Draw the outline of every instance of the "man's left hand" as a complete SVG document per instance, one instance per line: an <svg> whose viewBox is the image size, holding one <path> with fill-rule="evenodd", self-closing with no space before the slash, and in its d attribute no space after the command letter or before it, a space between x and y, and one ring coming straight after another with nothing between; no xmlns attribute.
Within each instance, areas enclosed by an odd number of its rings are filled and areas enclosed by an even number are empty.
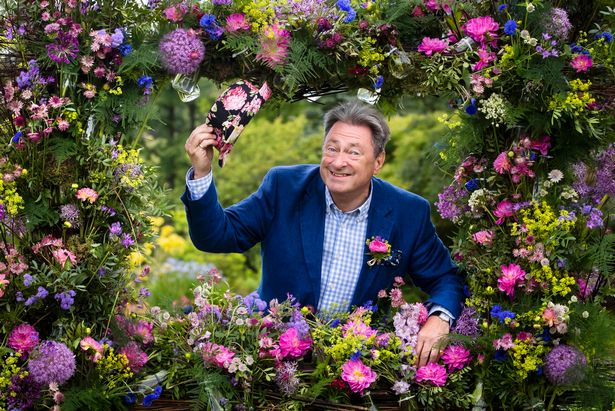
<svg viewBox="0 0 615 411"><path fill-rule="evenodd" d="M435 362L441 357L441 351L440 342L450 332L450 326L449 322L442 319L435 315L431 315L428 319L418 334L418 338L416 347L417 357L417 368L425 365L430 362Z"/></svg>

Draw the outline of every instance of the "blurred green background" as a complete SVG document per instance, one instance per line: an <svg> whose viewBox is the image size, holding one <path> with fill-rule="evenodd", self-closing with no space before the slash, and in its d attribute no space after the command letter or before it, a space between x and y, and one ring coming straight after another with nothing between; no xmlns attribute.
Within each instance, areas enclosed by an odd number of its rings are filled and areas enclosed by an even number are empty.
<svg viewBox="0 0 615 411"><path fill-rule="evenodd" d="M147 251L147 262L152 266L148 286L152 294L149 304L171 309L186 305L197 276L205 273L212 267L218 268L234 291L244 295L256 289L260 275L260 249L256 247L243 254L210 254L196 250L190 241L183 205L179 199L185 188L185 175L190 165L188 158L184 151L184 144L191 131L203 122L211 106L222 90L209 82L201 80L201 97L189 103L182 103L173 89L169 86L158 99L157 116L145 138L143 156L158 169L160 184L168 189L168 201L172 206L167 217L154 220L158 235L156 242ZM292 103L266 103L245 129L223 169L215 166L214 173L220 201L225 207L240 201L257 189L267 171L273 166L304 163L319 163L323 136L322 117L327 110L343 100L355 98L354 94L338 94L323 97L314 102L303 101ZM451 177L436 167L438 154L445 141L447 127L441 120L450 113L445 99L413 97L403 100L403 108L388 115L392 136L387 148L387 158L379 177L424 197L433 205L440 190L450 182ZM433 220L442 239L447 242L452 226L442 221L432 208Z"/></svg>

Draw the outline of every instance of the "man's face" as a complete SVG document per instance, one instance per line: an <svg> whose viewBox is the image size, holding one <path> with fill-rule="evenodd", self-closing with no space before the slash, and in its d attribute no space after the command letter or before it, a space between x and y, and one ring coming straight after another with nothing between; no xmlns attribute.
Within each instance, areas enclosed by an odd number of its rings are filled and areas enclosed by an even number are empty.
<svg viewBox="0 0 615 411"><path fill-rule="evenodd" d="M363 125L352 125L337 121L333 126L325 138L320 168L321 177L331 193L338 207L343 205L338 202L355 207L359 207L369 194L370 182L373 175L378 173L384 162L384 152L375 157L371 129Z"/></svg>

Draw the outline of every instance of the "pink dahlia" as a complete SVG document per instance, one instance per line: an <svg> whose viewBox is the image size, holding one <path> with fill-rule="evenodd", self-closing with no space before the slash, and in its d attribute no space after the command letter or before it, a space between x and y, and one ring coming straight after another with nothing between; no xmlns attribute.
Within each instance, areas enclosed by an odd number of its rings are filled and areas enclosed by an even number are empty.
<svg viewBox="0 0 615 411"><path fill-rule="evenodd" d="M280 337L279 341L280 353L283 358L298 358L302 356L311 348L312 342L309 338L307 339L301 339L298 332L296 328L288 328Z"/></svg>
<svg viewBox="0 0 615 411"><path fill-rule="evenodd" d="M580 72L588 71L591 66L592 68L593 62L591 56L582 54L579 54L574 57L570 63L571 67L575 69L577 73Z"/></svg>
<svg viewBox="0 0 615 411"><path fill-rule="evenodd" d="M148 355L140 349L136 342L132 341L129 343L120 350L120 354L123 354L127 357L130 369L135 373L138 373L148 361Z"/></svg>
<svg viewBox="0 0 615 411"><path fill-rule="evenodd" d="M271 68L275 68L275 66L284 62L287 56L290 38L290 33L286 30L277 26L277 23L267 27L260 33L259 38L261 46L261 51L256 55L257 60L261 60Z"/></svg>
<svg viewBox="0 0 615 411"><path fill-rule="evenodd" d="M446 348L442 356L442 360L448 367L449 372L462 369L471 361L470 351L464 347L460 345L451 345Z"/></svg>
<svg viewBox="0 0 615 411"><path fill-rule="evenodd" d="M367 366L360 360L350 360L341 366L342 371L341 378L346 381L353 392L362 392L366 389L377 379L377 375L371 368Z"/></svg>
<svg viewBox="0 0 615 411"><path fill-rule="evenodd" d="M497 39L497 31L499 27L498 23L490 16L483 16L468 20L463 27L466 33L475 41L481 44Z"/></svg>
<svg viewBox="0 0 615 411"><path fill-rule="evenodd" d="M228 33L230 33L241 30L247 30L250 28L250 24L243 13L234 13L226 17L226 26L225 28Z"/></svg>
<svg viewBox="0 0 615 411"><path fill-rule="evenodd" d="M500 174L504 174L510 170L512 166L512 165L509 159L507 152L501 152L494 161L493 165L496 172Z"/></svg>
<svg viewBox="0 0 615 411"><path fill-rule="evenodd" d="M28 353L32 351L36 346L39 342L39 335L35 328L29 324L25 323L17 326L12 330L9 336L8 341L8 346L13 349L22 353L26 352Z"/></svg>
<svg viewBox="0 0 615 411"><path fill-rule="evenodd" d="M431 56L436 53L440 53L444 51L448 46L448 40L443 40L435 38L424 37L421 43L418 48L418 51L425 54L427 56Z"/></svg>
<svg viewBox="0 0 615 411"><path fill-rule="evenodd" d="M427 382L433 385L440 386L445 386L447 379L447 374L446 370L442 365L435 363L431 363L419 368L416 373L415 378L416 382Z"/></svg>
<svg viewBox="0 0 615 411"><path fill-rule="evenodd" d="M187 30L179 28L164 36L160 42L159 49L164 68L172 74L193 74L199 67L204 58L205 52L205 47L196 32L191 29Z"/></svg>
<svg viewBox="0 0 615 411"><path fill-rule="evenodd" d="M524 270L517 264L512 263L507 266L505 265L501 265L502 275L498 279L498 288L502 291L506 293L510 298L514 298L515 287L523 283L525 279L526 274Z"/></svg>

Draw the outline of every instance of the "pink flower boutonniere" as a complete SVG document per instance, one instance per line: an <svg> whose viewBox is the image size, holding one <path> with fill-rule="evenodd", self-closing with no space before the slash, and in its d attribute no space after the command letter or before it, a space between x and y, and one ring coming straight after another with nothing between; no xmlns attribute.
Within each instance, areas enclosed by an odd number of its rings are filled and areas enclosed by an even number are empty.
<svg viewBox="0 0 615 411"><path fill-rule="evenodd" d="M367 239L366 242L369 250L368 254L372 257L367 263L370 267L376 264L381 264L391 258L391 245L387 242L389 241L384 239L379 236L375 236Z"/></svg>

